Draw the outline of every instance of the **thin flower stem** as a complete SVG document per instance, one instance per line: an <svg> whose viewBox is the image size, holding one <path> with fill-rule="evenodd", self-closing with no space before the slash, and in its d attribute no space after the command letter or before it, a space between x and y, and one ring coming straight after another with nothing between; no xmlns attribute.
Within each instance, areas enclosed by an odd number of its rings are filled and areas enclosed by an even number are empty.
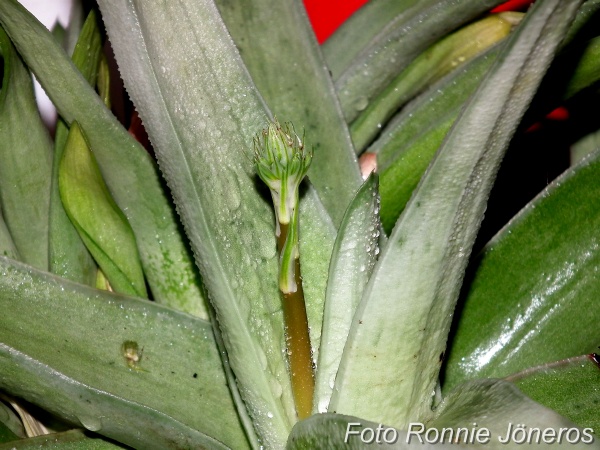
<svg viewBox="0 0 600 450"><path fill-rule="evenodd" d="M282 301L289 368L293 394L299 419L303 419L311 415L314 387L314 379L311 349L307 316L300 273L298 223L299 186L307 172L312 158L312 150L306 150L303 141L295 133L291 124L280 125L276 119L254 139L255 164L258 175L270 189L274 205L277 225L276 232L279 254L279 287L282 294Z"/></svg>
<svg viewBox="0 0 600 450"><path fill-rule="evenodd" d="M285 294L282 290L284 320L286 332L287 351L293 392L296 406L296 411L299 419L304 419L311 414L314 389L314 378L312 358L307 316L302 286L299 257L295 257L293 261L296 290ZM298 222L293 219L290 224L280 224L280 235L277 240L280 253L285 249L288 238L294 238L297 233ZM296 228L295 233L290 228Z"/></svg>

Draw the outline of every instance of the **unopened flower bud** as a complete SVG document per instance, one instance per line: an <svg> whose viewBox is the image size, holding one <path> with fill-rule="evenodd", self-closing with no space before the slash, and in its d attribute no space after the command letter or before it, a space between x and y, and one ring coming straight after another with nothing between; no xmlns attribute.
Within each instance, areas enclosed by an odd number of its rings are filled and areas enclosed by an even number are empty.
<svg viewBox="0 0 600 450"><path fill-rule="evenodd" d="M288 224L298 201L298 189L301 182L308 170L312 159L312 151L306 150L301 138L295 132L291 124L285 123L282 127L276 119L254 138L254 159L257 172L259 176L270 189L275 207L278 224Z"/></svg>

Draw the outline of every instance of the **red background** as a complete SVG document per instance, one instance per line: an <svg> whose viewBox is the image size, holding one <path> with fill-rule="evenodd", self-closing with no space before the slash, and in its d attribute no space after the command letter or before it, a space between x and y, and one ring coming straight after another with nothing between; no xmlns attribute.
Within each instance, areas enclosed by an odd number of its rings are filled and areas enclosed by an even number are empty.
<svg viewBox="0 0 600 450"><path fill-rule="evenodd" d="M304 3L319 42L321 43L327 39L339 25L341 25L354 11L367 2L367 0L304 0ZM510 0L505 4L498 7L493 11L518 10L524 10L531 2L531 0Z"/></svg>
<svg viewBox="0 0 600 450"><path fill-rule="evenodd" d="M321 43L329 37L337 27L343 23L354 11L367 2L367 0L304 0L304 3L319 42Z"/></svg>

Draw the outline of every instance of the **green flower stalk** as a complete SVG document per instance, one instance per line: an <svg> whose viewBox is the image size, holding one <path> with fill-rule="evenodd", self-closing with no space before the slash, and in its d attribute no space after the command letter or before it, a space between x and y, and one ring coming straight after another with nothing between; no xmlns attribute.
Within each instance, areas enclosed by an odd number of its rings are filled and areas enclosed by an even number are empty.
<svg viewBox="0 0 600 450"><path fill-rule="evenodd" d="M299 186L306 174L312 159L312 151L305 149L302 139L296 135L292 126L285 123L282 127L276 119L254 139L255 164L258 175L270 188L276 215L276 232L279 254L279 287L283 297L283 309L287 340L289 368L298 417L302 419L309 416L311 412L314 387L314 377L307 316L300 273L298 223Z"/></svg>

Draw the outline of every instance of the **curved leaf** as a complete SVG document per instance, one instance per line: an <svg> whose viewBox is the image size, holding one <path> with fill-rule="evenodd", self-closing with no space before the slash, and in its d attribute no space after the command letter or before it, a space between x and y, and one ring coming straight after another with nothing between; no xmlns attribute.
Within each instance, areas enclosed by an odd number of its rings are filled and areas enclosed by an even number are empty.
<svg viewBox="0 0 600 450"><path fill-rule="evenodd" d="M367 149L367 153L376 153L378 170L380 174L382 222L386 231L390 232L448 131L456 119L464 103L475 90L483 76L495 60L500 49L496 46L466 65L430 87L426 92L404 107L400 113L383 129L379 138ZM561 43L562 50L545 77L546 89L545 93L551 92L553 100L557 101L556 92L564 92L563 99L567 99L582 89L597 81L600 74L600 58L596 57L600 49L600 40L594 39L580 46L581 35L576 38L575 33L600 6L600 2L588 2L579 8L576 22L569 28L569 37ZM570 73L566 75L569 81L566 86L560 80L565 78L565 69ZM571 59L573 55L582 55L575 60ZM548 108L554 104L546 102ZM540 111L541 115L547 111Z"/></svg>
<svg viewBox="0 0 600 450"><path fill-rule="evenodd" d="M98 437L89 437L83 430L72 430L64 432L34 437L10 442L4 446L0 444L0 450L32 450L42 448L46 450L114 450L126 448L102 439Z"/></svg>
<svg viewBox="0 0 600 450"><path fill-rule="evenodd" d="M390 121L377 140L367 149L368 153L376 154L378 171L380 175L381 219L385 230L390 232L440 145L458 116L462 106L477 87L497 57L500 47L496 46L473 60L461 69L453 72L403 108L401 112Z"/></svg>
<svg viewBox="0 0 600 450"><path fill-rule="evenodd" d="M61 160L59 164L58 176L60 196L66 212L81 238L115 291L143 298L147 297L145 282L134 234L128 221L111 196L99 170L94 156L78 123L74 121L71 125Z"/></svg>
<svg viewBox="0 0 600 450"><path fill-rule="evenodd" d="M377 177L373 175L365 182L352 201L342 221L333 249L329 271L327 289L323 314L322 344L319 350L315 386L315 395L313 410L320 413L326 412L333 389L333 384L354 313L370 276L378 254L379 222L377 212L379 208L378 186Z"/></svg>
<svg viewBox="0 0 600 450"><path fill-rule="evenodd" d="M226 383L220 358L209 323L149 302L88 288L6 259L0 258L0 350L0 387L13 395L21 397L71 422L134 447L151 449L188 448L247 448L247 442L241 427ZM139 347L138 360L133 365L122 347L127 342L137 342Z"/></svg>
<svg viewBox="0 0 600 450"><path fill-rule="evenodd" d="M577 448L600 448L591 429L578 429L575 424L528 398L510 383L498 380L478 380L460 386L448 396L436 411L436 416L431 422L413 421L403 431L360 418L338 414L319 414L298 423L291 432L286 450L308 450L318 448L367 450L374 447L378 448L402 450L415 448L436 450L465 449L495 449L518 448L522 445L546 448L552 442L556 447L568 449ZM518 442L524 437L523 432L516 432L512 440L512 432L521 424L527 426L525 440L532 437L524 444ZM504 442L510 429L511 438Z"/></svg>
<svg viewBox="0 0 600 450"><path fill-rule="evenodd" d="M397 22L404 20L419 11L419 7L423 7L423 3L430 3L437 0L406 0L402 1L392 0L380 0L376 1L368 1L338 28L322 45L323 53L333 79L336 80L358 55L392 21Z"/></svg>
<svg viewBox="0 0 600 450"><path fill-rule="evenodd" d="M341 113L334 86L324 64L323 59L301 1L295 0L216 0L221 14L258 89L272 111L280 120L291 121L300 132L306 131L306 146L314 148L313 160L308 175L326 209L337 228L345 210L362 181L349 133Z"/></svg>
<svg viewBox="0 0 600 450"><path fill-rule="evenodd" d="M75 68L68 57L49 32L15 0L0 1L0 21L29 67L34 73L66 122L77 120L86 132L105 180L115 200L128 219L136 235L145 272L154 297L158 301L202 317L208 317L200 289L198 277L190 252L182 236L179 222L154 162L145 150L119 123L88 83Z"/></svg>
<svg viewBox="0 0 600 450"><path fill-rule="evenodd" d="M589 359L588 354L581 357L551 365L547 364L520 376L517 374L510 377L525 394L581 426L589 427L600 431L600 417L598 410L600 403L600 367Z"/></svg>
<svg viewBox="0 0 600 450"><path fill-rule="evenodd" d="M249 154L253 136L262 129L266 111L212 1L144 2L140 1L116 2L103 0L99 2L125 84L146 126L160 165L171 189L217 317L229 361L242 397L254 423L262 445L278 449L283 445L296 418L284 353L285 343L279 291L277 287L277 262L273 210L257 190L254 168Z"/></svg>
<svg viewBox="0 0 600 450"><path fill-rule="evenodd" d="M25 262L43 270L48 269L48 220L51 166L52 162L52 145L47 131L39 115L33 89L31 76L21 61L4 30L0 29L0 53L3 59L4 71L0 93L0 184L0 202L5 222L21 259Z"/></svg>
<svg viewBox="0 0 600 450"><path fill-rule="evenodd" d="M415 418L423 420L431 416L431 399L436 383L453 311L459 292L469 253L474 242L500 160L552 57L579 5L580 1L547 0L537 2L521 25L509 38L495 65L465 108L398 222L377 264L355 315L336 381L330 408L339 412L352 414L402 427Z"/></svg>
<svg viewBox="0 0 600 450"><path fill-rule="evenodd" d="M477 270L471 283L456 326L456 332L450 348L445 374L445 389L472 377L503 377L530 367L592 351L600 344L600 332L597 325L600 321L596 300L590 293L599 291L600 243L597 232L600 223L600 187L597 180L600 175L600 151L559 178L515 217L487 246L476 262Z"/></svg>
<svg viewBox="0 0 600 450"><path fill-rule="evenodd" d="M521 445L546 447L551 444L567 449L577 448L600 449L600 444L595 438L594 431L590 429L578 429L574 423L555 412L531 400L512 384L501 380L485 379L461 384L448 395L436 410L436 418L426 426L439 429L465 427L470 430L485 428L489 430L490 437L489 442L480 445L480 448L498 449L513 448L520 448ZM525 433L515 432L520 424L524 425ZM562 429L575 431L568 433L560 433Z"/></svg>
<svg viewBox="0 0 600 450"><path fill-rule="evenodd" d="M506 37L513 27L519 24L522 13L501 13L488 16L464 27L446 36L423 52L405 69L398 76L394 78L384 90L373 98L369 104L351 124L350 128L353 142L359 154L380 132L383 126L398 109L409 100L443 77L471 60Z"/></svg>
<svg viewBox="0 0 600 450"><path fill-rule="evenodd" d="M49 224L49 268L50 272L83 284L94 286L97 271L97 266L65 212L60 197L58 182L58 172L68 134L68 128L63 120L59 119L56 126L50 201ZM99 62L102 49L102 42L96 16L92 10L84 23L79 38L76 42L72 58L75 65L89 83L93 86L97 77Z"/></svg>
<svg viewBox="0 0 600 450"><path fill-rule="evenodd" d="M9 231L8 230L4 221L2 214L1 207L0 210L0 255L8 257L12 259L19 260L18 254Z"/></svg>
<svg viewBox="0 0 600 450"><path fill-rule="evenodd" d="M474 2L467 0L440 0L433 2L420 2L418 12L407 17L401 15L386 27L337 79L335 83L344 116L348 122L354 120L361 111L368 106L369 102L389 84L411 61L432 44L452 30L469 21L502 2L498 0L482 0Z"/></svg>

